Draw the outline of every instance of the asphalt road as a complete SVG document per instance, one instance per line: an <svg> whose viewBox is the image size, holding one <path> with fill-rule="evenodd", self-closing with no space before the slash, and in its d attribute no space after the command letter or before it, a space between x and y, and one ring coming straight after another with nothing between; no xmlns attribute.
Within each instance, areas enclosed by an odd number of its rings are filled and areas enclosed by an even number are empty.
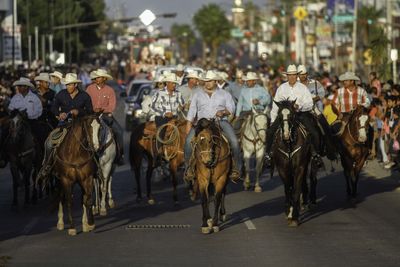
<svg viewBox="0 0 400 267"><path fill-rule="evenodd" d="M241 185L229 184L226 204L229 220L223 224L220 232L207 235L201 234L201 207L199 203L190 201L182 182L179 187L180 205L174 206L170 182L162 179L155 179L154 186L155 205L148 205L145 201L136 204L134 176L127 165L118 168L114 176L113 190L117 206L105 217L95 216L96 229L90 233L81 233L80 189L76 186L74 216L79 235L71 237L65 232L56 230L57 213L50 211L50 199L43 199L36 205L11 210L11 177L8 169L0 170L0 266L275 266L400 266L400 203L399 174L382 169L375 160L365 167L359 185L358 203L354 206L347 202L345 192L345 181L339 166L334 165L336 172L322 171L318 181L318 203L316 207L302 214L302 224L296 228L288 228L284 214L284 196L283 187L279 177L265 174L262 179L263 193L243 191ZM153 227L165 225L182 226L174 228L160 228L132 229L135 225ZM125 133L126 146L129 139L129 133ZM120 122L124 121L119 110Z"/></svg>

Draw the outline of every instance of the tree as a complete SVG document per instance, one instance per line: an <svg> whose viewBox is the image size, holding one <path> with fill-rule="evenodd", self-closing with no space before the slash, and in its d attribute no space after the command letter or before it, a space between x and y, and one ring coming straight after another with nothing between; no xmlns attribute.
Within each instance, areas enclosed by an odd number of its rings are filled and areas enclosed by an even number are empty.
<svg viewBox="0 0 400 267"><path fill-rule="evenodd" d="M218 5L214 4L203 5L203 7L198 11L197 11L193 18L193 21L197 30L200 34L202 38L203 42L203 59L205 56L204 52L206 47L210 48L211 52L211 59L216 62L218 47L224 42L228 41L230 38L230 31L232 27L231 23L227 19L222 9Z"/></svg>
<svg viewBox="0 0 400 267"><path fill-rule="evenodd" d="M186 63L187 61L188 63L189 55L189 49L191 45L195 42L195 35L190 25L186 24L178 24L174 23L171 28L171 34L178 44L181 52L183 53L183 57Z"/></svg>

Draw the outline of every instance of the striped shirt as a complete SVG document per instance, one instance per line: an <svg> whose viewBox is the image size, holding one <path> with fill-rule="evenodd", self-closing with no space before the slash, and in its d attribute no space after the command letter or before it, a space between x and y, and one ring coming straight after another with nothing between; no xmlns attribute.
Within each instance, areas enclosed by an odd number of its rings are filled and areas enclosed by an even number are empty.
<svg viewBox="0 0 400 267"><path fill-rule="evenodd" d="M166 89L162 89L155 94L152 99L151 111L153 115L160 116L164 116L166 112L171 112L174 116L178 115L178 108L184 106L184 101L180 92L176 90L170 95Z"/></svg>
<svg viewBox="0 0 400 267"><path fill-rule="evenodd" d="M368 96L366 92L363 88L359 87L358 86L356 90L352 91L343 87L341 87L334 96L332 101L340 112L347 113L352 111L357 108L358 105L363 105L367 107L369 107L370 103Z"/></svg>

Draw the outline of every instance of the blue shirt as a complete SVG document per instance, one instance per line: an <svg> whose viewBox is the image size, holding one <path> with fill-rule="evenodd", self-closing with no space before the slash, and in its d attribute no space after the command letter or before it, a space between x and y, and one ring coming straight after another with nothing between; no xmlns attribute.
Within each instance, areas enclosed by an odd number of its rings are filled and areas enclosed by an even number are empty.
<svg viewBox="0 0 400 267"><path fill-rule="evenodd" d="M73 109L77 109L79 113L78 114L79 117L89 114L93 113L93 109L91 100L90 96L86 92L79 90L76 96L73 99L65 88L59 92L55 97L55 99L51 108L52 113L57 116L61 113L68 113Z"/></svg>
<svg viewBox="0 0 400 267"><path fill-rule="evenodd" d="M238 102L243 86L236 82L230 82L226 90L227 91L230 93L233 98L236 104Z"/></svg>
<svg viewBox="0 0 400 267"><path fill-rule="evenodd" d="M222 89L217 88L210 96L203 90L197 90L192 97L190 106L187 117L187 120L193 123L196 116L198 121L203 118L210 119L215 118L217 112L227 109L232 115L235 110L235 105L231 95L229 93Z"/></svg>
<svg viewBox="0 0 400 267"><path fill-rule="evenodd" d="M42 113L43 109L42 104L38 96L34 94L30 89L27 94L24 96L22 94L18 93L12 97L8 106L9 110L17 110L21 111L26 110L29 119L36 119L40 117Z"/></svg>
<svg viewBox="0 0 400 267"><path fill-rule="evenodd" d="M271 97L269 93L262 87L261 87L257 85L253 88L245 87L241 91L236 110L236 117L238 117L242 111L250 111L254 106L254 109L264 109L271 104ZM255 105L253 103L254 98L259 100L259 104Z"/></svg>

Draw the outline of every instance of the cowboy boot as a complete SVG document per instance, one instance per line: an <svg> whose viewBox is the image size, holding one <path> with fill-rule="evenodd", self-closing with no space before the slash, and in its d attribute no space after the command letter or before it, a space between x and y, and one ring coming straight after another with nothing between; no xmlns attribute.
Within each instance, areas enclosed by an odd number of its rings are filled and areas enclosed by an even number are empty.
<svg viewBox="0 0 400 267"><path fill-rule="evenodd" d="M237 183L241 178L241 171L237 168L236 164L232 162L232 166L231 171L229 175L229 177L233 183Z"/></svg>

